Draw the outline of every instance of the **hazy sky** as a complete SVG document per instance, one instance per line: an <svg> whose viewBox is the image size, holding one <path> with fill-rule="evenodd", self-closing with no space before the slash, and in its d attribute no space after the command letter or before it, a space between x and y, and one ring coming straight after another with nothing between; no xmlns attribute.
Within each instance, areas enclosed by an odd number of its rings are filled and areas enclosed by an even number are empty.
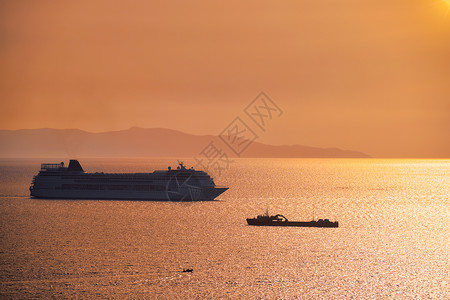
<svg viewBox="0 0 450 300"><path fill-rule="evenodd" d="M358 150L380 157L450 157L450 24L449 3L433 0L226 1L100 1L96 0L58 1L0 1L0 129L41 128L78 128L94 132L125 129L134 126L171 128L195 134L217 134L237 116L245 116L242 109L264 90L284 112L281 117L271 121L265 133L259 131L259 141L274 144L297 144Z"/></svg>

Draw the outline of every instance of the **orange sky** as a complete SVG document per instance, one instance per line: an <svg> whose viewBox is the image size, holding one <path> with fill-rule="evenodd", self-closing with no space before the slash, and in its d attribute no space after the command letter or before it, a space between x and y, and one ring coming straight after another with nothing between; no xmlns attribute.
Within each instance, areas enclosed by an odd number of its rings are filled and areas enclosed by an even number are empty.
<svg viewBox="0 0 450 300"><path fill-rule="evenodd" d="M284 111L283 115L269 124L267 132L261 133L259 141L274 144L300 144L323 147L337 147L362 151L378 157L450 157L450 14L446 17L448 4L438 0L409 0L251 1L129 1L99 0L42 1L1 1L0 9L0 129L39 128L78 128L94 132L125 129L134 126L172 128L195 134L217 134L237 116L242 116L244 107L261 91L265 91Z"/></svg>

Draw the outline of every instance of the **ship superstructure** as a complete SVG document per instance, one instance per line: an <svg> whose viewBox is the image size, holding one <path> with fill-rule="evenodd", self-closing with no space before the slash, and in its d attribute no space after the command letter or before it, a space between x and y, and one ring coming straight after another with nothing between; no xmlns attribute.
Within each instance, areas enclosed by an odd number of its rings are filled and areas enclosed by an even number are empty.
<svg viewBox="0 0 450 300"><path fill-rule="evenodd" d="M177 169L157 170L151 173L86 173L77 160L71 160L67 168L64 163L52 164L43 163L39 172L33 179L30 189L31 196L39 198L72 199L145 200L168 201L202 201L213 200L229 188L216 186L213 179L206 172L186 168L181 161Z"/></svg>

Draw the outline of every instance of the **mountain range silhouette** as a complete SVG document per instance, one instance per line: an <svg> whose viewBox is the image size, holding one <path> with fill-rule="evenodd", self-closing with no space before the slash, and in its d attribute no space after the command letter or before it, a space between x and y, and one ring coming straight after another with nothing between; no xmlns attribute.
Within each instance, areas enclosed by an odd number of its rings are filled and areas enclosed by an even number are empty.
<svg viewBox="0 0 450 300"><path fill-rule="evenodd" d="M212 142L219 149L230 157L237 157L228 145L217 136L209 135L194 135L174 130L162 128L145 128L134 127L125 130L94 133L76 129L54 129L48 128L38 129L0 130L0 158L30 158L37 157L41 158L62 157L196 157ZM332 148L322 148L300 145L269 145L254 141L241 153L240 157L249 157L262 158L266 157L297 158L365 158L370 156L362 152Z"/></svg>

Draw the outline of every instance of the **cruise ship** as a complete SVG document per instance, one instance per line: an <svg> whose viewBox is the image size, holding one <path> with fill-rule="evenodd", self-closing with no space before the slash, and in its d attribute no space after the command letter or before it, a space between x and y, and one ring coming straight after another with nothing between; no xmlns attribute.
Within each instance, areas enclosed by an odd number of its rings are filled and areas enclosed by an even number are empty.
<svg viewBox="0 0 450 300"><path fill-rule="evenodd" d="M90 199L168 201L204 201L213 200L229 188L216 186L212 178L206 172L186 168L181 161L177 169L157 170L151 173L86 173L77 160L71 160L67 168L63 162L55 164L43 163L39 172L33 179L30 188L31 197L54 199Z"/></svg>

